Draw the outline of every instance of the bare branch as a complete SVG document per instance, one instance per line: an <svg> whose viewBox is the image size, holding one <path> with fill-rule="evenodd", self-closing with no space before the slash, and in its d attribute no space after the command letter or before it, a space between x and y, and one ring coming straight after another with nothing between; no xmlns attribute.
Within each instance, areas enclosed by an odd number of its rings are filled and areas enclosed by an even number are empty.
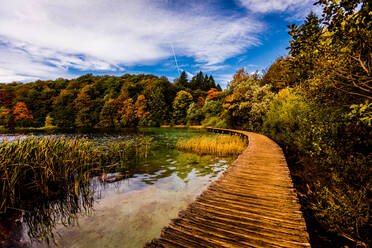
<svg viewBox="0 0 372 248"><path fill-rule="evenodd" d="M351 95L355 95L359 96L372 100L372 97L370 96L355 92L345 90L345 89L338 87L334 84L334 88L335 88L341 91Z"/></svg>
<svg viewBox="0 0 372 248"><path fill-rule="evenodd" d="M354 59L357 60L363 69L367 74L368 75L370 75L370 72L367 68L364 63L361 59L361 56L360 53L358 57L350 56Z"/></svg>

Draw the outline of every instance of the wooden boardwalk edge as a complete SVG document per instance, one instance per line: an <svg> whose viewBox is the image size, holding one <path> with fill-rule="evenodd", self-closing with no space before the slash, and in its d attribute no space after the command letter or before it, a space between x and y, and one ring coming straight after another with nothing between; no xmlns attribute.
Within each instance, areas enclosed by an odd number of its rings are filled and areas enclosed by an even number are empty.
<svg viewBox="0 0 372 248"><path fill-rule="evenodd" d="M155 239L145 245L145 247L269 247L273 248L280 247L292 248L297 247L310 247L306 226L285 158L281 148L274 141L263 135L237 130L208 128L209 131L237 134L248 137L248 146L232 165L184 210L181 211L176 219L171 220L170 224L162 230L160 238Z"/></svg>

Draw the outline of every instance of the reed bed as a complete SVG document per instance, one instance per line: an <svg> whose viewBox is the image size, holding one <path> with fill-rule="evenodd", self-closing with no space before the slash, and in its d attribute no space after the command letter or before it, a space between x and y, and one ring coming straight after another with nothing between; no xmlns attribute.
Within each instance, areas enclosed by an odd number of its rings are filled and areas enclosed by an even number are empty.
<svg viewBox="0 0 372 248"><path fill-rule="evenodd" d="M85 139L54 137L35 137L31 136L24 139L20 139L12 142L6 141L0 142L0 230L15 223L12 218L19 217L22 210L23 221L28 227L28 234L31 240L43 240L48 243L55 238L53 231L57 223L65 225L76 224L78 214L90 213L92 207L95 188L89 181L92 176L123 169L127 170L131 161L146 160L150 154L153 142L152 137L134 137L127 139L111 141L107 143L99 144ZM0 231L0 241L4 237Z"/></svg>
<svg viewBox="0 0 372 248"><path fill-rule="evenodd" d="M246 140L241 137L237 135L231 135L219 134L217 135L208 135L198 136L187 139L182 139L177 142L176 146L178 150L192 152L202 155L210 154L222 156L237 155L242 153L245 148L246 148L247 144Z"/></svg>
<svg viewBox="0 0 372 248"><path fill-rule="evenodd" d="M5 141L0 143L0 214L5 212L9 209L22 210L30 208L34 202L57 198L61 195L66 194L66 190L78 196L82 186L88 183L92 173L99 173L107 170L112 169L113 165L123 167L126 161L134 158L139 159L147 158L150 151L152 139L147 137L129 140L117 141L109 143L105 148L97 146L93 142L83 139L55 138L57 137L41 138L31 136L24 139L11 142Z"/></svg>
<svg viewBox="0 0 372 248"><path fill-rule="evenodd" d="M153 143L153 137L144 136L142 137L138 137L127 140L124 142L119 142L115 141L111 142L107 145L107 156L109 156L108 162L117 161L123 166L128 160L133 159L138 160L143 159L147 159L150 153L151 148Z"/></svg>

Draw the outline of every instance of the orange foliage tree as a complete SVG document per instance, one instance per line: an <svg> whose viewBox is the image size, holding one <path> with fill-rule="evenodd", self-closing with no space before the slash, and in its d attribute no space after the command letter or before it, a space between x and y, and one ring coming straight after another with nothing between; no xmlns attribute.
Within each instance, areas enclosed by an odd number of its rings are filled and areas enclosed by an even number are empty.
<svg viewBox="0 0 372 248"><path fill-rule="evenodd" d="M136 111L137 115L136 113L137 118L145 118L149 116L150 114L147 110L147 101L144 95L139 95L137 98L135 105Z"/></svg>
<svg viewBox="0 0 372 248"><path fill-rule="evenodd" d="M250 78L250 75L247 71L246 73L244 68L242 68L240 69L234 74L233 79L231 82L231 87L233 87L240 82L246 80Z"/></svg>
<svg viewBox="0 0 372 248"><path fill-rule="evenodd" d="M121 108L118 112L118 113L120 117L120 124L122 127L126 127L131 126L133 125L136 118L136 108L134 103L133 102L133 98L129 98L125 100L124 100L123 104Z"/></svg>
<svg viewBox="0 0 372 248"><path fill-rule="evenodd" d="M210 100L211 100L218 96L220 92L216 89L215 88L211 88L207 93L207 99Z"/></svg>
<svg viewBox="0 0 372 248"><path fill-rule="evenodd" d="M33 116L31 111L29 111L25 103L23 102L17 102L13 109L13 111L14 119L17 124L17 125L22 126L22 127L31 125L33 121Z"/></svg>

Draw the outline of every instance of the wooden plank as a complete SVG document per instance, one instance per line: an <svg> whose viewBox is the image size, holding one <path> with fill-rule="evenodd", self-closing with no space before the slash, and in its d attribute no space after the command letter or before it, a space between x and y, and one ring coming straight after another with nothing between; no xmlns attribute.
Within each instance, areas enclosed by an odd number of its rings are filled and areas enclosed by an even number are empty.
<svg viewBox="0 0 372 248"><path fill-rule="evenodd" d="M246 137L249 142L248 146L231 166L184 210L180 212L178 217L172 220L168 227L164 228L160 237L149 242L145 247L289 247L310 247L309 238L296 193L292 182L284 155L281 149L274 141L263 135L237 130L208 128L209 131L221 133L237 134Z"/></svg>

